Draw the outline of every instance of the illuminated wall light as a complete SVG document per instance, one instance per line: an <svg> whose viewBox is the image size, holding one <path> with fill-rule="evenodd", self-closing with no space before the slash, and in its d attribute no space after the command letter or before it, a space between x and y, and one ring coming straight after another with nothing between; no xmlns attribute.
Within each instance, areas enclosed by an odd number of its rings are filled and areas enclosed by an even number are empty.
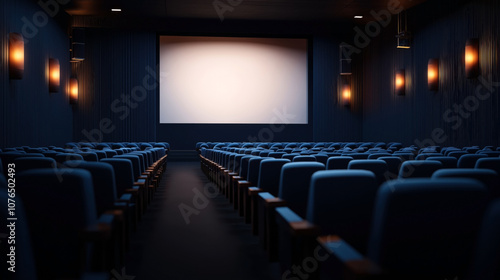
<svg viewBox="0 0 500 280"><path fill-rule="evenodd" d="M24 40L22 35L18 33L10 33L9 36L9 75L11 79L22 79L24 71Z"/></svg>
<svg viewBox="0 0 500 280"><path fill-rule="evenodd" d="M470 79L471 78L476 78L479 74L479 40L476 38L471 39L467 40L465 50L465 67L466 77Z"/></svg>
<svg viewBox="0 0 500 280"><path fill-rule="evenodd" d="M433 91L437 91L439 87L439 60L437 59L430 59L428 62L428 86L429 90Z"/></svg>
<svg viewBox="0 0 500 280"><path fill-rule="evenodd" d="M70 104L76 104L78 101L79 94L78 81L76 78L71 78L69 84L69 90Z"/></svg>
<svg viewBox="0 0 500 280"><path fill-rule="evenodd" d="M345 107L350 107L351 101L351 87L350 83L347 83L342 86L342 105Z"/></svg>
<svg viewBox="0 0 500 280"><path fill-rule="evenodd" d="M49 61L49 92L57 92L59 91L60 83L60 64L58 59L50 58Z"/></svg>
<svg viewBox="0 0 500 280"><path fill-rule="evenodd" d="M396 71L395 78L395 89L396 95L401 95L399 96L405 95L405 70L403 69Z"/></svg>

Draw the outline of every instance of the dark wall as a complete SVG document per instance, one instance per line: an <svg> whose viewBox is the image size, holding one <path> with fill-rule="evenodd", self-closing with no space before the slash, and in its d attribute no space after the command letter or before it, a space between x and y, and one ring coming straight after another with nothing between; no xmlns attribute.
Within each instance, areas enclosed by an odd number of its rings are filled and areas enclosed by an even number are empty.
<svg viewBox="0 0 500 280"><path fill-rule="evenodd" d="M60 145L72 140L72 120L73 116L72 107L69 103L67 86L71 70L69 60L69 38L67 34L68 17L60 8L52 7L48 12L35 2L26 0L17 1L1 1L0 6L0 43L2 51L0 65L1 69L0 74L0 147L10 147L26 145L35 146ZM8 62L8 39L11 32L22 33L25 39L25 58L24 77L20 80L13 80L9 79ZM59 92L49 94L47 70L49 57L59 59L61 70L61 84Z"/></svg>
<svg viewBox="0 0 500 280"><path fill-rule="evenodd" d="M364 73L363 78L364 89L363 104L363 141L399 141L405 144L455 146L480 145L500 145L500 105L498 95L500 77L498 70L498 41L500 29L498 15L500 11L499 1L487 0L467 2L442 0L444 1L430 1L408 12L408 26L413 35L411 50L396 49L396 16L390 25L363 50ZM479 37L480 47L480 62L481 76L477 79L465 79L464 58L466 39ZM440 58L440 75L439 90L434 92L427 89L427 63L430 58ZM394 72L401 67L406 70L406 96L396 96L394 92Z"/></svg>
<svg viewBox="0 0 500 280"><path fill-rule="evenodd" d="M156 112L158 85L156 69L156 32L141 32L106 29L86 28L85 33L85 61L73 64L73 69L80 83L80 90L79 103L75 111L73 139L77 141L107 142L118 141L156 141L156 125L157 121Z"/></svg>
<svg viewBox="0 0 500 280"><path fill-rule="evenodd" d="M74 123L75 127L74 136L75 140L132 141L169 141L173 149L192 149L197 141L317 141L333 139L344 141L359 139L361 135L361 114L355 114L337 105L336 81L339 72L338 59L338 48L343 33L339 31L337 35L331 35L333 30L349 30L338 24L249 22L190 21L158 21L138 23L138 27L125 24L116 27L111 21L107 28L92 28L102 23L99 18L75 17L72 25L86 28L86 56L85 61L74 66L80 82L82 91ZM142 86L144 78L157 70L157 39L155 34L169 34L235 36L310 37L310 55L309 116L309 125L225 125L221 124L203 125L158 124L158 87L148 89L146 98L130 111L129 115L123 119L123 112L116 112L111 104L121 103L121 94L131 94L135 86ZM99 123L104 121L104 129L99 129ZM242 104L234 104L250 111ZM145 67L149 67L150 71L144 71Z"/></svg>

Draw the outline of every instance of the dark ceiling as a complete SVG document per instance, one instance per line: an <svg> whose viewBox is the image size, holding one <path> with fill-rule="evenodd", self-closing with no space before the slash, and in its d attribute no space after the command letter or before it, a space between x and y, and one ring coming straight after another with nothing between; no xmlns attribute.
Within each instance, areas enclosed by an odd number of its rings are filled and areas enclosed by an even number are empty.
<svg viewBox="0 0 500 280"><path fill-rule="evenodd" d="M388 5L392 2L406 9L410 8L428 0L306 0L73 0L64 6L66 11L71 15L88 16L105 16L110 15L117 16L117 12L111 12L111 8L121 8L122 12L118 15L124 17L138 18L207 19L221 19L219 15L223 15L224 19L245 20L269 20L292 21L309 21L313 20L324 21L354 21L354 15L363 15L364 19L359 21L365 22L373 19L370 14L371 10L377 12L388 9Z"/></svg>

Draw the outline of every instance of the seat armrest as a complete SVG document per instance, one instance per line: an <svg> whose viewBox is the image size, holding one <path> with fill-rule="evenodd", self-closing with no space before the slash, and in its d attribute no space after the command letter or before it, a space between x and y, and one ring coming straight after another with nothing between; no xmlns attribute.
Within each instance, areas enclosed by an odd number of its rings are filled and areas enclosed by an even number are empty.
<svg viewBox="0 0 500 280"><path fill-rule="evenodd" d="M263 200L267 208L268 207L276 207L283 206L287 203L285 201L278 197L276 197L271 194L267 192L260 192L259 194L258 192L258 197Z"/></svg>
<svg viewBox="0 0 500 280"><path fill-rule="evenodd" d="M343 271L339 273L346 275L346 279L380 279L381 275L383 275L383 271L377 264L366 258L359 252L338 236L332 235L327 236L321 236L316 239L322 248L323 247L330 256L334 257L339 264Z"/></svg>
<svg viewBox="0 0 500 280"><path fill-rule="evenodd" d="M119 202L130 202L132 199L132 194L126 193L125 194L121 194L123 195L116 201Z"/></svg>
<svg viewBox="0 0 500 280"><path fill-rule="evenodd" d="M257 195L258 193L263 192L263 190L257 187L249 187L248 190L248 194L251 196Z"/></svg>
<svg viewBox="0 0 500 280"><path fill-rule="evenodd" d="M115 219L114 215L106 214L102 214L97 223L88 227L84 230L83 235L84 240L89 241L102 241L111 239L113 224Z"/></svg>
<svg viewBox="0 0 500 280"><path fill-rule="evenodd" d="M274 210L276 210L276 217L277 223L283 225L287 226L290 231L292 235L297 236L299 235L304 236L316 236L320 233L319 227L311 223L304 219L299 216L288 207L278 207Z"/></svg>

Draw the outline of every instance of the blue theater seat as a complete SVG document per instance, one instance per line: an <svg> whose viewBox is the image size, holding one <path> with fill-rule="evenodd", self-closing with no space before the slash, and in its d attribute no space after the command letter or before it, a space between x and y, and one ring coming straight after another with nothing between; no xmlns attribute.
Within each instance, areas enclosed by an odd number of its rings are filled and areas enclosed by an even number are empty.
<svg viewBox="0 0 500 280"><path fill-rule="evenodd" d="M409 160L402 163L399 173L399 178L402 179L406 178L431 177L434 172L442 168L442 164L438 161L426 160Z"/></svg>
<svg viewBox="0 0 500 280"><path fill-rule="evenodd" d="M316 158L314 156L308 155L302 155L298 156L295 156L292 161L293 162L316 162Z"/></svg>
<svg viewBox="0 0 500 280"><path fill-rule="evenodd" d="M56 162L60 165L64 164L65 161L78 160L83 160L83 158L81 155L73 153L57 153L59 154L55 154L53 158L54 158Z"/></svg>
<svg viewBox="0 0 500 280"><path fill-rule="evenodd" d="M476 163L475 168L481 168L490 169L496 171L499 176L500 174L500 158L480 158Z"/></svg>
<svg viewBox="0 0 500 280"><path fill-rule="evenodd" d="M97 162L99 159L98 155L94 152L77 152L77 154L81 155L85 161L88 161Z"/></svg>
<svg viewBox="0 0 500 280"><path fill-rule="evenodd" d="M470 178L475 179L481 182L486 186L489 191L490 195L495 198L500 196L500 177L495 171L488 169L464 168L458 169L442 169L437 171L433 174L432 178Z"/></svg>
<svg viewBox="0 0 500 280"><path fill-rule="evenodd" d="M497 199L491 203L485 213L482 223L481 229L477 239L476 246L473 255L473 259L467 280L473 280L477 279L486 280L495 280L500 279L500 222L500 200Z"/></svg>
<svg viewBox="0 0 500 280"><path fill-rule="evenodd" d="M387 157L382 157L378 158L378 160L382 160L386 162L388 171L387 175L388 179L394 179L398 178L400 169L403 161L400 157L396 156L389 156Z"/></svg>
<svg viewBox="0 0 500 280"><path fill-rule="evenodd" d="M354 170L355 169L367 170L373 172L376 178L378 185L380 185L391 178L389 174L387 174L388 170L387 164L385 161L381 160L353 160L349 162L348 169Z"/></svg>
<svg viewBox="0 0 500 280"><path fill-rule="evenodd" d="M334 234L347 237L349 243L362 252L366 253L374 203L378 187L375 176L371 171L359 170L330 170L326 171L318 171L312 175L308 198L306 220L301 217L287 207L280 207L276 208L279 231L279 258L283 272L290 269L294 265L301 265L302 261L309 256L313 256L317 244L315 240L318 234L325 235Z"/></svg>
<svg viewBox="0 0 500 280"><path fill-rule="evenodd" d="M282 165L279 183L279 191L277 195L271 190L259 193L257 197L258 216L259 226L259 237L262 243L268 252L269 259L273 261L277 259L278 239L277 226L275 216L275 208L286 205L300 216L305 217L306 213L309 188L311 177L316 171L325 170L324 164L316 162L293 162Z"/></svg>
<svg viewBox="0 0 500 280"><path fill-rule="evenodd" d="M457 167L457 163L458 161L456 157L444 156L431 156L433 157L429 157L425 160L432 160L441 162L443 166L443 168L455 168Z"/></svg>
<svg viewBox="0 0 500 280"><path fill-rule="evenodd" d="M45 168L49 168L53 169L57 168L57 164L55 160L53 158L47 157L22 157L14 160L16 171L18 173L28 170L33 169Z"/></svg>
<svg viewBox="0 0 500 280"><path fill-rule="evenodd" d="M245 217L245 222L250 224L251 220L251 205L250 198L248 194L248 188L257 185L259 176L260 162L265 159L262 157L251 157L248 162L247 179L242 181L238 181L237 184L238 202L241 207L238 208L239 215Z"/></svg>
<svg viewBox="0 0 500 280"><path fill-rule="evenodd" d="M55 279L78 278L84 272L84 268L91 268L95 271L109 271L117 265L115 256L114 237L115 237L113 216L107 215L97 216L91 175L87 170L75 169L67 170L61 168L59 173L50 169L35 169L17 174L16 181L16 192L22 199L26 207L26 221L28 222L35 260L39 279Z"/></svg>
<svg viewBox="0 0 500 280"><path fill-rule="evenodd" d="M466 272L474 246L475 239L479 231L481 219L488 201L487 189L477 180L452 178L438 179L415 178L417 179L395 180L383 184L378 191L370 236L368 251L365 257L354 249L339 236L325 236L318 239L320 243L331 255L324 267L336 267L328 272L330 277L337 279L357 279L363 275L369 279L377 275L383 279L449 279L450 275L462 279Z"/></svg>
<svg viewBox="0 0 500 280"><path fill-rule="evenodd" d="M326 168L327 170L346 169L348 168L348 165L351 160L353 160L353 158L349 156L342 156L338 157L330 157L327 162Z"/></svg>
<svg viewBox="0 0 500 280"><path fill-rule="evenodd" d="M474 168L476 164L477 160L478 160L481 158L486 158L489 156L482 154L465 154L460 157L457 163L457 167L460 168Z"/></svg>

